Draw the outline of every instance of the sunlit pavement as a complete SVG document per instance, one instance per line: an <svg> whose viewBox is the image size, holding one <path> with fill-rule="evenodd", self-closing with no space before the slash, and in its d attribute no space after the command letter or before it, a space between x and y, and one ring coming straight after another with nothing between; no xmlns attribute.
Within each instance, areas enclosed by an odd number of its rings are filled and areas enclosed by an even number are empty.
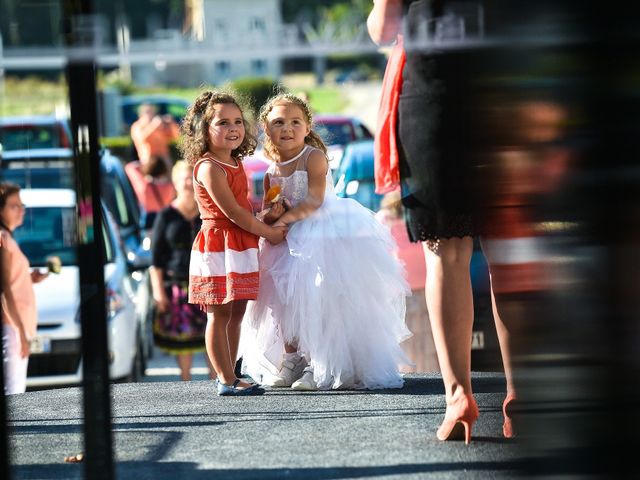
<svg viewBox="0 0 640 480"><path fill-rule="evenodd" d="M154 347L153 357L149 360L142 382L177 381L180 377L180 372L175 357ZM193 364L191 369L192 381L209 380L209 370L205 359L206 352L193 353Z"/></svg>
<svg viewBox="0 0 640 480"><path fill-rule="evenodd" d="M445 413L442 381L438 375L407 375L405 386L402 390L295 393L289 389L269 390L263 397L217 397L211 381L133 383L112 386L114 447L116 458L116 474L119 479L303 478L326 479L374 477L398 478L513 478L524 457L517 442L502 439L501 403L504 395L504 378L496 373L474 374L474 387L481 414L473 432L473 442L467 447L461 442L440 443L434 434ZM83 451L81 389L75 387L26 393L9 398L13 475L19 479L64 479L83 478L83 465L65 463L63 457Z"/></svg>

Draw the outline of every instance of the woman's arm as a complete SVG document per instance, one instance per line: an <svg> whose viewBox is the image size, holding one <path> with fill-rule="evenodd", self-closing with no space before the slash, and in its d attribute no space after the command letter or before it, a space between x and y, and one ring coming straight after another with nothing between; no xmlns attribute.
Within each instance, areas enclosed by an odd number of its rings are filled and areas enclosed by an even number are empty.
<svg viewBox="0 0 640 480"><path fill-rule="evenodd" d="M374 5L367 19L367 26L370 37L376 44L381 45L392 43L400 31L400 27L402 19L402 0L375 0Z"/></svg>
<svg viewBox="0 0 640 480"><path fill-rule="evenodd" d="M20 340L20 353L22 358L27 358L30 352L29 342L26 336L26 331L16 304L14 295L10 287L10 267L13 255L4 247L0 249L0 254L2 290L5 300L6 308L13 325L18 329Z"/></svg>
<svg viewBox="0 0 640 480"><path fill-rule="evenodd" d="M147 124L143 126L138 123L134 124L131 129L131 136L134 141L146 141L150 135L163 126L162 119L158 116L154 116Z"/></svg>
<svg viewBox="0 0 640 480"><path fill-rule="evenodd" d="M264 237L270 242L275 244L279 243L284 239L285 231L281 229L277 229L265 224L254 217L253 214L238 204L227 182L225 171L220 167L209 162L205 162L200 165L197 175L197 179L204 185L208 193L224 214L230 220L241 228L251 233Z"/></svg>
<svg viewBox="0 0 640 480"><path fill-rule="evenodd" d="M326 178L328 166L328 162L326 156L319 151L312 152L307 161L308 187L308 193L306 198L295 207L289 210L281 216L275 225L285 224L286 225L303 219L307 217L317 210L323 204L326 185Z"/></svg>
<svg viewBox="0 0 640 480"><path fill-rule="evenodd" d="M164 288L164 270L156 266L152 266L149 271L153 297L157 305L159 314L168 311L169 307L169 301Z"/></svg>
<svg viewBox="0 0 640 480"><path fill-rule="evenodd" d="M168 260L168 252L170 252L170 247L165 237L166 223L163 210L158 213L154 221L151 238L152 260L152 266L149 271L153 297L159 312L164 314L169 308L169 303L164 286L164 267Z"/></svg>

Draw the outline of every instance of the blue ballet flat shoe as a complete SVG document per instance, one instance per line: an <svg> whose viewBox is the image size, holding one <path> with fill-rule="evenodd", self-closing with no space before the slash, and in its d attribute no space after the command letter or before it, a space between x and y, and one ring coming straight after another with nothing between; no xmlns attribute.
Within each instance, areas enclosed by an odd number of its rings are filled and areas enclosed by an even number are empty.
<svg viewBox="0 0 640 480"><path fill-rule="evenodd" d="M231 386L218 381L217 386L217 392L219 396L238 396L261 395L265 393L264 387L263 389L259 384L254 384L249 387L243 388L238 388L237 386L241 379L237 379Z"/></svg>

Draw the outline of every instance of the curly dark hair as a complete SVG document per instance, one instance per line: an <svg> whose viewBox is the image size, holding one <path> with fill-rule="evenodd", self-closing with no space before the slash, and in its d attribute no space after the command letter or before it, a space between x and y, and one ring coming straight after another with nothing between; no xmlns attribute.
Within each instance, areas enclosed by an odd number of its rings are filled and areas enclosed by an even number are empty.
<svg viewBox="0 0 640 480"><path fill-rule="evenodd" d="M237 106L241 112L245 130L245 138L239 147L231 152L232 156L241 160L245 156L253 154L257 145L257 141L252 126L245 116L243 106L232 94L220 91L206 90L200 94L188 109L181 125L181 135L179 146L183 159L190 165L194 165L209 149L209 125L215 113L215 105L224 104L232 104Z"/></svg>
<svg viewBox="0 0 640 480"><path fill-rule="evenodd" d="M310 107L304 100L290 93L283 92L272 97L260 108L259 118L262 125L265 130L267 125L267 116L276 105L294 105L300 108L311 130L304 140L306 144L321 150L327 155L327 148L320 136L312 130L313 126L313 121ZM267 134L265 135L264 142L264 150L267 157L275 161L279 156L276 148L271 141Z"/></svg>

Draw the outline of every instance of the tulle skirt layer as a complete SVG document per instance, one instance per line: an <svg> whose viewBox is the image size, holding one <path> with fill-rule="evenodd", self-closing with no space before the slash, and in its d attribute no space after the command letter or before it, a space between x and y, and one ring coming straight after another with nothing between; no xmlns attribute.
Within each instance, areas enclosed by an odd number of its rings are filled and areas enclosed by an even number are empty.
<svg viewBox="0 0 640 480"><path fill-rule="evenodd" d="M285 243L275 246L264 242L260 252L260 287L257 301L250 303L244 323L241 348L245 371L258 380L266 373L277 374L282 357L284 343L296 344L313 366L315 380L320 389L341 388L376 389L401 387L403 383L398 366L410 363L399 344L411 335L405 324L405 297L410 294L403 267L393 255L394 241L387 228L379 223L371 212L352 199L325 198L323 206L311 216L291 226Z"/></svg>

